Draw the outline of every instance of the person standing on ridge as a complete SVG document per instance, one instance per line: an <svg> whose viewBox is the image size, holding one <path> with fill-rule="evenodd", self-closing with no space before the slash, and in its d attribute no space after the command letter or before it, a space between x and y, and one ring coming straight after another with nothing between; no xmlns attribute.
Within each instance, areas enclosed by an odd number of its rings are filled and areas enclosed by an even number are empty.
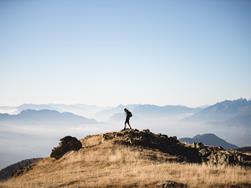
<svg viewBox="0 0 251 188"><path fill-rule="evenodd" d="M124 126L125 124L124 129L126 129L126 124L128 124L129 128L132 129L130 125L130 122L129 121L132 116L132 114L128 109L124 108L124 110L126 114L126 119L124 124Z"/></svg>

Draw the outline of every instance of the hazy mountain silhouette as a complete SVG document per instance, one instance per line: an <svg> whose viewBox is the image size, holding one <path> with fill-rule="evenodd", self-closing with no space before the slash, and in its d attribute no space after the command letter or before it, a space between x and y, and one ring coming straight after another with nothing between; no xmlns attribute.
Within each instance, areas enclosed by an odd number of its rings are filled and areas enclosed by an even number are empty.
<svg viewBox="0 0 251 188"><path fill-rule="evenodd" d="M47 104L23 104L17 107L17 112L19 113L26 110L45 110L43 109L52 110L56 110L56 108L51 105Z"/></svg>
<svg viewBox="0 0 251 188"><path fill-rule="evenodd" d="M239 147L233 144L229 143L215 135L216 134L208 133L207 134L197 135L192 138L186 137L178 139L180 140L180 141L192 144L193 143L197 143L201 142L206 145L211 146L220 146L226 149L232 149L237 148Z"/></svg>
<svg viewBox="0 0 251 188"><path fill-rule="evenodd" d="M96 117L99 119L107 120L108 119L113 115L116 114L123 112L123 109L127 106L125 106L121 104L115 107L110 107L106 109L100 111L95 114L95 118Z"/></svg>
<svg viewBox="0 0 251 188"><path fill-rule="evenodd" d="M232 100L226 100L222 102L217 103L206 108L196 113L190 117L185 120L189 120L196 121L205 122L211 122L215 123L219 122L222 124L226 125L247 126L251 126L251 100L241 99L230 101Z"/></svg>
<svg viewBox="0 0 251 188"><path fill-rule="evenodd" d="M133 104L125 105L125 106L120 104L120 105L101 111L96 114L97 117L111 117L109 118L115 120L120 120L123 116L121 112L123 112L123 109L126 108L130 109L135 116L140 117L151 117L170 116L175 116L187 114L192 114L201 110L201 108L192 108L184 106L178 105L171 105L161 106L149 104Z"/></svg>
<svg viewBox="0 0 251 188"><path fill-rule="evenodd" d="M93 105L79 104L65 105L67 104L24 104L17 107L17 112L20 112L28 109L37 110L47 109L50 110L55 110L59 112L70 112L78 115L85 116L89 117L94 115L95 113L104 109L104 108Z"/></svg>
<svg viewBox="0 0 251 188"><path fill-rule="evenodd" d="M28 122L41 123L65 123L63 124L70 123L95 123L97 122L93 119L90 119L80 116L74 114L69 112L65 112L61 113L57 111L53 110L46 110L48 109L40 110L33 110L27 109L29 110L25 110L16 115L4 114L0 114L0 122L15 122L24 123Z"/></svg>
<svg viewBox="0 0 251 188"><path fill-rule="evenodd" d="M201 109L196 108L192 108L184 106L178 105L170 105L162 106L146 104L142 104L144 105L135 105L131 107L132 111L136 114L144 116L147 115L157 115L155 116L162 115L177 115L187 113L194 113L199 111ZM130 105L128 105L128 108L130 108Z"/></svg>
<svg viewBox="0 0 251 188"><path fill-rule="evenodd" d="M99 107L94 105L76 104L72 105L58 104L24 104L17 107L0 107L0 112L6 112L9 114L13 114L13 112L20 113L25 110L31 109L34 110L43 110L45 109L53 111L64 112L70 112L80 116L94 118L98 120L105 121L109 120L122 121L124 117L123 109L126 108L130 109L134 115L134 119L137 118L145 118L152 117L156 118L161 117L168 117L172 116L176 118L177 117L181 119L184 118L185 121L189 120L190 121L200 122L208 124L236 126L251 126L251 100L242 99L232 100L226 100L207 107L206 106L198 108L192 108L180 105L169 105L161 106L150 104L138 104L120 105L113 107Z"/></svg>

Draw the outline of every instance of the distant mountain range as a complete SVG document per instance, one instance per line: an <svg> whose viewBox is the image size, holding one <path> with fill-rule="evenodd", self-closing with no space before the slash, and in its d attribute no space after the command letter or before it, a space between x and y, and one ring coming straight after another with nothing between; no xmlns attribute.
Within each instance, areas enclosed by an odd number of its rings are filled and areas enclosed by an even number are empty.
<svg viewBox="0 0 251 188"><path fill-rule="evenodd" d="M11 114L16 114L21 113L26 110L48 110L62 112L69 112L79 116L82 116L94 119L103 121L112 120L120 120L124 118L124 112L123 110L125 107L132 111L134 118L143 118L152 117L156 118L161 117L170 117L170 116L182 118L185 121L199 122L205 124L212 124L234 126L240 126L251 127L251 100L243 99L238 99L236 100L226 100L212 105L196 108L192 108L180 105L169 105L161 106L150 104L138 104L120 105L113 107L101 107L93 105L77 104L73 105L57 104L43 104L39 105L35 104L24 104L20 106L16 107L0 106L0 113L5 112Z"/></svg>
<svg viewBox="0 0 251 188"><path fill-rule="evenodd" d="M154 116L161 116L165 115L167 116L172 115L189 114L197 112L201 110L200 108L192 108L184 106L178 105L171 105L161 106L145 104L143 105L136 105L130 106L129 104L128 108L131 108L134 113L139 115L142 116L147 116L145 115Z"/></svg>
<svg viewBox="0 0 251 188"><path fill-rule="evenodd" d="M192 114L200 111L202 109L200 108L192 108L184 106L178 105L171 105L161 106L149 104L132 104L128 105L119 105L113 108L106 109L96 113L96 116L99 117L103 118L104 117L108 117L113 120L120 120L124 115L124 108L128 108L134 115L134 117L160 117L167 116L165 117L171 116L175 116Z"/></svg>
<svg viewBox="0 0 251 188"><path fill-rule="evenodd" d="M82 116L89 117L93 117L95 113L104 109L106 108L95 106L95 105L77 104L68 105L62 104L24 104L17 107L17 112L21 112L21 111L29 109L36 110L41 110L46 109L51 110L55 110L59 112L69 112Z"/></svg>
<svg viewBox="0 0 251 188"><path fill-rule="evenodd" d="M187 120L208 123L227 125L234 126L246 126L251 127L251 100L241 99L237 99L239 100L232 100L234 101L227 100L217 103L206 108L198 112L187 118L185 119Z"/></svg>
<svg viewBox="0 0 251 188"><path fill-rule="evenodd" d="M199 132L213 133L217 135L224 135L224 139L226 139L241 146L251 146L251 115L250 100L243 99L233 100L234 101L226 100L209 106L205 106L198 108L193 108L177 105L169 105L161 106L149 104L138 104L120 105L113 107L101 107L92 105L76 104L71 105L57 104L24 104L20 106L0 106L0 147L4 148L6 145L10 146L8 151L1 155L0 167L5 165L10 161L15 161L28 153L30 157L36 157L31 154L37 146L42 147L45 145L53 143L54 139L63 134L72 134L78 136L86 134L93 134L104 131L118 129L122 128L125 119L124 108L128 108L133 113L132 126L138 129L144 129L148 128L158 132L165 132L171 135L177 135L180 137L186 135L194 135ZM197 136L194 138L185 138L185 142L203 142L208 145L212 145L221 146L225 148L234 148L236 146L211 135L206 141ZM12 148L22 148L24 142L27 146L27 150L21 150L15 154L15 158L10 158ZM42 154L48 152L46 148L41 149ZM47 140L48 144L44 144L45 140ZM34 136L36 139L36 143L34 143ZM210 143L208 140L215 141Z"/></svg>
<svg viewBox="0 0 251 188"><path fill-rule="evenodd" d="M194 143L198 143L200 142L206 145L211 146L220 146L226 149L234 149L239 147L235 145L227 142L224 140L220 138L214 134L209 133L207 134L197 135L192 138L186 137L178 139L182 142L188 143L190 144Z"/></svg>
<svg viewBox="0 0 251 188"><path fill-rule="evenodd" d="M29 123L27 122L36 123L41 123L39 124L46 123L59 123L64 124L71 123L82 124L93 123L97 123L95 119L90 119L80 116L74 114L69 112L65 112L61 113L57 111L44 109L45 110L32 110L28 109L28 110L21 111L20 113L15 115L5 114L0 114L0 122L6 122L25 123Z"/></svg>

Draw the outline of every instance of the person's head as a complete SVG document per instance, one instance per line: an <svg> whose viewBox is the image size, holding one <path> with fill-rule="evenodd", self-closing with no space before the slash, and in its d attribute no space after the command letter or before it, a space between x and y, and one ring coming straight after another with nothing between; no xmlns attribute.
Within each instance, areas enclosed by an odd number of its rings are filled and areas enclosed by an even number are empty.
<svg viewBox="0 0 251 188"><path fill-rule="evenodd" d="M128 111L125 107L124 110L125 112L129 112Z"/></svg>

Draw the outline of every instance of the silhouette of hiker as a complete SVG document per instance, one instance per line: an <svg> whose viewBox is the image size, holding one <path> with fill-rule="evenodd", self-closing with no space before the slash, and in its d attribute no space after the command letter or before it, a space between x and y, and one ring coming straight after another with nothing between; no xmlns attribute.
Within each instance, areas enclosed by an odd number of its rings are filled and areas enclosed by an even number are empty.
<svg viewBox="0 0 251 188"><path fill-rule="evenodd" d="M124 108L124 110L126 114L126 119L124 124L124 126L125 124L124 129L126 129L126 124L128 124L130 128L131 129L132 129L130 125L130 122L129 121L132 116L132 114L128 109Z"/></svg>

